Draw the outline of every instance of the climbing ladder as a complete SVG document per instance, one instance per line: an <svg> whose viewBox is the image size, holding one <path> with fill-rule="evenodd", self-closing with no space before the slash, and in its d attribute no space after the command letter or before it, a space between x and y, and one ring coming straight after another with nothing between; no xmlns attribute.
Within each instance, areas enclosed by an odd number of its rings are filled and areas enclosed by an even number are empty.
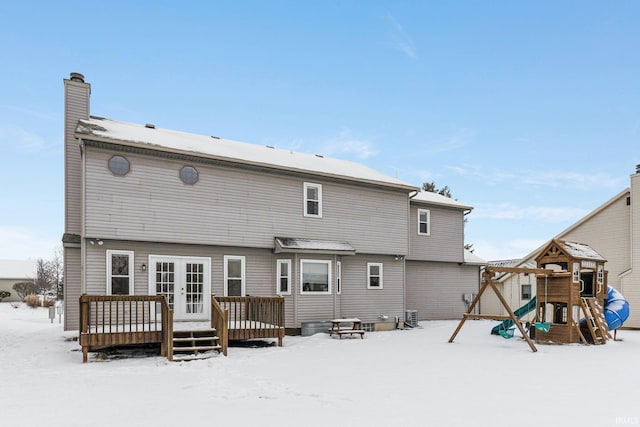
<svg viewBox="0 0 640 427"><path fill-rule="evenodd" d="M602 308L598 302L598 301L593 298L581 297L581 307L584 313L587 327L593 340L593 343L597 345L601 344L605 344L607 339L612 337L610 336Z"/></svg>

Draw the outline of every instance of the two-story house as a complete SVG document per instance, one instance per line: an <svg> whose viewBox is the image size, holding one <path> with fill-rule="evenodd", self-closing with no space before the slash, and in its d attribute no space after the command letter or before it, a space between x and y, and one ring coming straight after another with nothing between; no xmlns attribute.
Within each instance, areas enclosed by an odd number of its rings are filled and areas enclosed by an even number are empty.
<svg viewBox="0 0 640 427"><path fill-rule="evenodd" d="M395 317L402 319L406 308L417 308L425 316L457 317L464 309L461 294L477 290L478 267L465 264L463 248L463 213L471 208L449 200L432 199L417 192L416 187L356 163L269 147L157 128L153 124L139 125L89 116L90 86L81 74L73 73L65 82L65 225L64 244L66 329L78 329L78 299L81 294L114 295L165 295L174 309L174 320L206 320L211 316L208 300L212 294L223 296L284 296L287 328L298 329L304 321L324 320L341 316L356 316L368 324ZM409 291L410 283L418 288L432 285L439 290L433 296L423 290ZM452 309L436 308L450 303L446 293L455 295ZM439 304L420 301L440 297Z"/></svg>

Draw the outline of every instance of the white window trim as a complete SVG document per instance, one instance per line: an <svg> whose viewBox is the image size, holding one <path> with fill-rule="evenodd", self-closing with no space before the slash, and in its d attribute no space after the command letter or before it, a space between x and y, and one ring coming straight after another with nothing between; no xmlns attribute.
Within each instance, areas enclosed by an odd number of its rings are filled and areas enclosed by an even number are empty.
<svg viewBox="0 0 640 427"><path fill-rule="evenodd" d="M418 235L423 235L430 236L431 223L430 218L430 210L428 209L418 209L417 218L417 231ZM421 213L426 213L427 217L427 232L423 234L420 230L420 226L421 222L420 217L421 217Z"/></svg>
<svg viewBox="0 0 640 427"><path fill-rule="evenodd" d="M134 295L134 269L135 271L134 262L134 251L114 250L106 250L106 295L112 295L112 255L127 255L129 258L129 291L128 295Z"/></svg>
<svg viewBox="0 0 640 427"><path fill-rule="evenodd" d="M383 263L367 263L367 289L383 289ZM379 268L379 276L378 274L380 286L371 286L371 282L370 280L372 276L371 274L371 267L373 267L374 266L378 266Z"/></svg>
<svg viewBox="0 0 640 427"><path fill-rule="evenodd" d="M241 296L246 296L246 277L245 272L246 256L224 255L224 297L230 296L228 294L228 278L229 280L228 271L228 260L241 260Z"/></svg>
<svg viewBox="0 0 640 427"><path fill-rule="evenodd" d="M276 295L291 295L291 282L292 272L291 267L292 263L290 259L277 259L276 284ZM288 287L287 291L281 291L281 279L286 276L282 276L282 267L283 263L287 265L287 279Z"/></svg>
<svg viewBox="0 0 640 427"><path fill-rule="evenodd" d="M341 261L336 261L336 294L340 295L341 294L342 286L342 274Z"/></svg>
<svg viewBox="0 0 640 427"><path fill-rule="evenodd" d="M331 260L322 260L304 259L300 259L300 295L330 295L332 291L332 283L331 264ZM308 291L303 291L303 274L304 270L303 265L304 263L327 264L328 284L328 291L324 292Z"/></svg>
<svg viewBox="0 0 640 427"><path fill-rule="evenodd" d="M322 218L323 214L322 205L322 184L318 184L314 183L304 182L303 190L304 208L304 217ZM308 204L307 194L307 190L309 187L313 187L317 188L318 194L318 214L309 214L307 210Z"/></svg>

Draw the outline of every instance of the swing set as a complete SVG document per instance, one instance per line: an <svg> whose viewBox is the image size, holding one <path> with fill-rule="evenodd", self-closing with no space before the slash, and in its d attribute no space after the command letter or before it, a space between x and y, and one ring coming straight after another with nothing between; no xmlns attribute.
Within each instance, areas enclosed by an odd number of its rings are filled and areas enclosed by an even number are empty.
<svg viewBox="0 0 640 427"><path fill-rule="evenodd" d="M483 319L509 321L511 322L510 327L502 328L497 332L504 338L510 339L514 337L515 328L517 327L533 352L538 351L526 330L524 329L519 320L519 316L513 311L493 281L494 273L526 273L545 277L545 305L546 307L547 283L547 278L553 274L553 270L534 268L506 267L500 267L486 266L482 274L482 281L480 289L461 320L449 341L452 343L467 319ZM478 314L472 313L475 307L480 300L481 296L488 288L492 289L505 309L508 315L498 315ZM551 322L535 321L533 325L535 329L545 332L550 330Z"/></svg>

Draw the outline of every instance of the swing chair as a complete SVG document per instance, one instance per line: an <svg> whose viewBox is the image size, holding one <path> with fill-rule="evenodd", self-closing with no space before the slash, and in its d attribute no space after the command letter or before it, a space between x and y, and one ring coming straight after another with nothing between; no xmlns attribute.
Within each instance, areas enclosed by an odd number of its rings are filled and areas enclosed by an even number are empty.
<svg viewBox="0 0 640 427"><path fill-rule="evenodd" d="M541 321L543 322L534 322L533 325L535 329L546 333L550 331L551 323L552 322ZM544 312L546 317L547 301L547 297L548 293L547 290L548 282L548 278L549 277L545 276L545 291L544 308L543 312ZM538 312L536 318L539 314Z"/></svg>

